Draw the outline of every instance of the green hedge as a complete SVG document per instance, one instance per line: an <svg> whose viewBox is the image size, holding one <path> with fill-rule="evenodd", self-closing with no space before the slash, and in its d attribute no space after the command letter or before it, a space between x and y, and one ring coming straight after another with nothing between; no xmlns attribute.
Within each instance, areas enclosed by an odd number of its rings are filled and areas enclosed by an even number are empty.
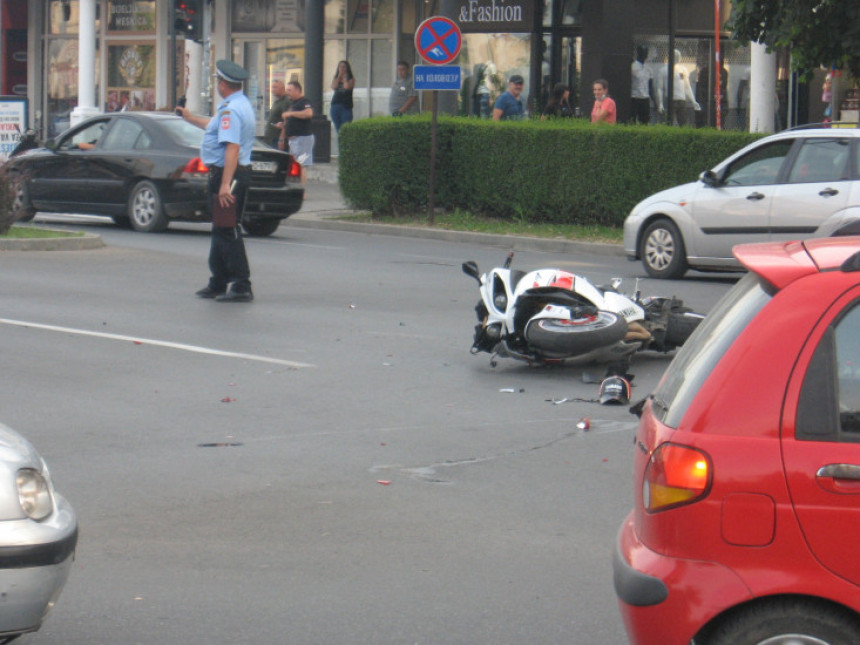
<svg viewBox="0 0 860 645"><path fill-rule="evenodd" d="M742 132L656 126L595 126L583 120L528 121L499 123L467 118L440 117L438 122L435 205L449 209L461 208L478 214L536 222L619 225L633 206L644 197L667 187L695 180L703 171L760 136ZM384 214L418 212L426 208L429 189L431 123L429 115L399 118L381 117L356 121L341 127L339 171L342 194L354 207Z"/></svg>

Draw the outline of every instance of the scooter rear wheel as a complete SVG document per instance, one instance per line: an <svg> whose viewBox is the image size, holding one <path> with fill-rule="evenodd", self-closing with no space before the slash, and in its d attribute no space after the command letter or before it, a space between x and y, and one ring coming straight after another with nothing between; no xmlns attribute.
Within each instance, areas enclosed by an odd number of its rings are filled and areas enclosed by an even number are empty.
<svg viewBox="0 0 860 645"><path fill-rule="evenodd" d="M571 321L547 318L538 319L528 323L525 330L525 337L528 344L542 353L555 357L575 356L616 343L625 337L627 330L627 324L625 319L613 313L599 310L595 316Z"/></svg>

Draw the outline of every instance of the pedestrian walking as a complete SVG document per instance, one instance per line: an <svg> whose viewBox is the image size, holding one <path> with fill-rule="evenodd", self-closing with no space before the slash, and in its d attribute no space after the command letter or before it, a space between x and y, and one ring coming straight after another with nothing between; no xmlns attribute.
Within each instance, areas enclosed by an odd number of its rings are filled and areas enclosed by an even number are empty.
<svg viewBox="0 0 860 645"><path fill-rule="evenodd" d="M250 76L246 70L230 60L219 60L216 64L216 83L218 93L222 98L213 117L198 116L191 114L186 107L176 107L177 111L184 119L205 130L201 146L201 160L209 168L208 185L208 200L212 216L212 229L209 262L211 276L207 286L197 291L196 295L201 298L213 298L219 302L250 302L253 298L250 279L250 271L241 230L241 219L251 175L251 151L255 136L255 113L248 98L242 91L242 82Z"/></svg>
<svg viewBox="0 0 860 645"><path fill-rule="evenodd" d="M355 80L349 62L341 59L338 64L337 69L331 84L331 88L334 92L330 108L330 115L337 133L343 124L353 121L353 89L355 85Z"/></svg>

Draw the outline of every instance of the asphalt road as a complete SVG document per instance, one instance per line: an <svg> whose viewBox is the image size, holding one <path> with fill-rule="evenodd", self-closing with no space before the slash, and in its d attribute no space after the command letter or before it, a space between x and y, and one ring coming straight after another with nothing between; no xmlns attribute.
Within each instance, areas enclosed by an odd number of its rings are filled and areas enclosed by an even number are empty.
<svg viewBox="0 0 860 645"><path fill-rule="evenodd" d="M207 227L183 226L161 235L140 235L92 219L75 226L100 233L108 245L100 250L67 252L5 252L0 255L0 350L5 378L0 393L0 420L25 434L48 460L57 486L78 511L81 534L76 564L62 597L40 632L20 639L21 644L244 643L625 643L612 586L610 557L617 528L630 507L633 418L626 409L583 402L553 404L549 399L596 397L597 385L583 383L583 368L536 369L505 359L492 369L488 354L469 355L478 285L459 271L462 260L473 259L484 269L504 261L504 248L282 226L274 237L247 241L256 301L249 305L213 303L191 295L206 282ZM585 274L596 282L642 275L640 266L616 257L523 252L514 259L518 269L557 266ZM676 295L705 312L733 282L728 278L695 276L676 282L641 281L645 295ZM634 361L634 398L648 394L669 362L667 356L642 354ZM583 416L592 419L588 432L575 426Z"/></svg>

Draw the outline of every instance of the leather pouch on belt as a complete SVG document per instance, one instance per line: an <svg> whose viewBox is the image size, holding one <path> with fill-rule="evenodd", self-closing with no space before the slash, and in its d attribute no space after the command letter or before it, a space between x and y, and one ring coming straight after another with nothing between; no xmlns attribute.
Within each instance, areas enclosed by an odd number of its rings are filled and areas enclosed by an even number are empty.
<svg viewBox="0 0 860 645"><path fill-rule="evenodd" d="M236 226L238 222L237 217L237 199L232 204L226 207L221 206L220 201L215 195L212 200L213 206L213 225L220 228L232 228Z"/></svg>

